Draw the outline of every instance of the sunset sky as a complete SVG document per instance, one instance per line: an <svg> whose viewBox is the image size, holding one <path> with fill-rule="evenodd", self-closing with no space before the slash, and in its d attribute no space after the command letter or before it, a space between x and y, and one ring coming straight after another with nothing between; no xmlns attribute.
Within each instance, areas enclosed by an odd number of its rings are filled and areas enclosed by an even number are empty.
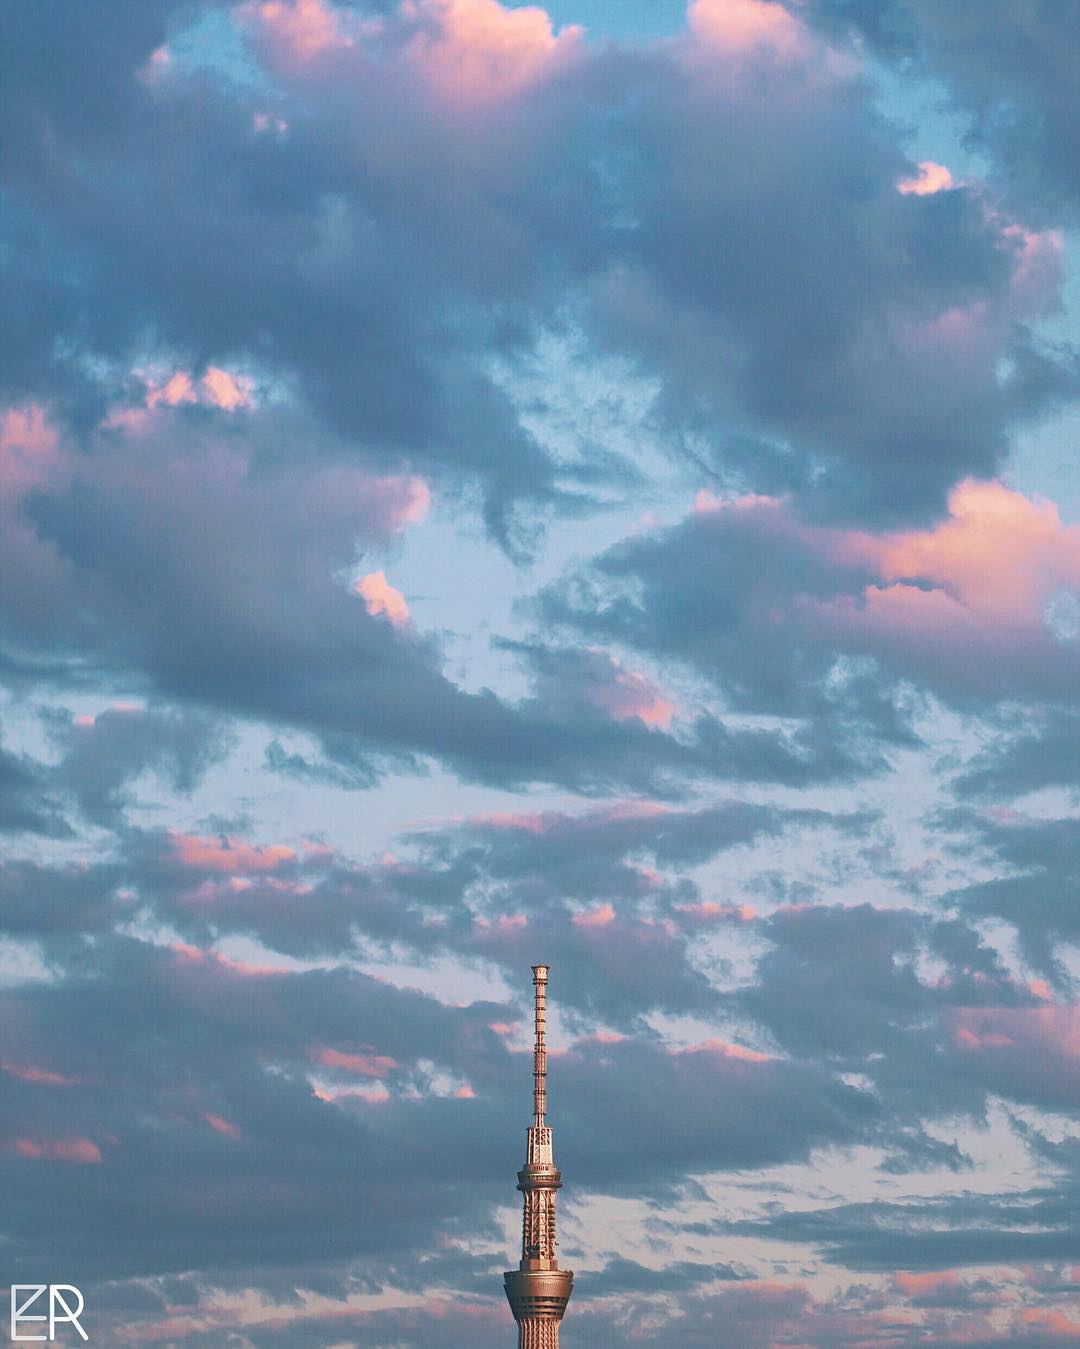
<svg viewBox="0 0 1080 1349"><path fill-rule="evenodd" d="M206 1349L506 1349L516 1337L500 1278L519 1256L518 1170L530 1111L530 963L550 961L550 1117L562 1172L560 1261L577 1272L563 1349L1080 1344L1080 143L1080 4L1059 0L552 0L547 9L490 0L24 0L1 11L0 372L0 1266L4 1282L67 1282L83 1290L90 1343Z"/></svg>

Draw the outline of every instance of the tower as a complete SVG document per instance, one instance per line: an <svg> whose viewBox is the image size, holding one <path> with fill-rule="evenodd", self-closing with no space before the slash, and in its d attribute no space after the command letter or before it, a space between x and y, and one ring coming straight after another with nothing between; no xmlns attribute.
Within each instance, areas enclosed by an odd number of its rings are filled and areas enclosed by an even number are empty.
<svg viewBox="0 0 1080 1349"><path fill-rule="evenodd" d="M528 1128L526 1162L518 1174L518 1188L523 1194L522 1254L518 1269L504 1273L505 1291L519 1329L517 1349L559 1349L559 1327L573 1288L573 1272L559 1269L556 1257L556 1191L561 1185L561 1176L552 1159L552 1129L546 1125L546 990L549 966L532 966L535 998L534 1110L533 1125Z"/></svg>

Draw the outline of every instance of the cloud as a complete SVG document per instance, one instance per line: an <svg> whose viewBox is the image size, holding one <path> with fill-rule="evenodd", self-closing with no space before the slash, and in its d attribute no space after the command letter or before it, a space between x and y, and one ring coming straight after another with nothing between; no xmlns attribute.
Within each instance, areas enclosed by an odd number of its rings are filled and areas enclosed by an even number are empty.
<svg viewBox="0 0 1080 1349"><path fill-rule="evenodd" d="M296 856L294 849L280 845L253 847L244 844L242 840L227 838L215 840L174 833L170 835L169 842L176 858L183 866L220 874L242 873L246 874L273 871L284 863L292 862Z"/></svg>
<svg viewBox="0 0 1080 1349"><path fill-rule="evenodd" d="M93 980L58 983L39 996L5 992L5 1018L23 1058L50 1045L64 1050L61 1064L78 1063L81 1084L63 1089L8 1077L0 1133L35 1145L0 1153L6 1195L5 1224L28 1267L47 1250L87 1278L195 1267L217 1276L243 1263L341 1259L346 1251L408 1251L445 1222L454 1224L489 1200L482 1184L477 1208L463 1187L487 1168L480 1158L454 1167L461 1180L439 1179L437 1157L425 1140L439 1136L441 1155L465 1158L476 1140L468 1102L432 1095L418 1058L465 1066L476 1083L507 1058L498 1038L484 1027L499 1009L490 1004L451 1014L432 1000L353 975L261 973L199 953L172 952L114 939L99 952L98 970L109 970L108 993ZM400 1088L412 1081L422 1095L381 1106L356 1098L338 1106L318 1099L308 1079L319 1046L337 1046L347 1062L362 1051L358 1032L401 1070L393 1075ZM43 1161L97 1161L97 1167L55 1169L108 1172L106 1206L89 1203L95 1182L46 1178ZM334 1250L312 1235L333 1209L335 1231L348 1210L350 1235ZM366 1152L372 1167L362 1177L346 1160ZM143 1203L148 1187L157 1194L151 1214ZM61 1236L51 1223L65 1213ZM54 1219L41 1215L46 1198Z"/></svg>
<svg viewBox="0 0 1080 1349"><path fill-rule="evenodd" d="M1006 183L1021 195L1026 206L1053 216L1075 211L1080 190L1076 129L1080 112L1069 56L1079 35L1072 11L1050 11L1033 0L977 2L973 0L853 0L812 0L798 10L832 31L856 30L880 56L909 64L944 81L953 105L968 118L972 136L994 155L997 169Z"/></svg>
<svg viewBox="0 0 1080 1349"><path fill-rule="evenodd" d="M992 814L965 818L975 835L990 848L995 859L995 876L956 889L948 898L968 915L1003 919L1016 929L1024 955L1036 968L1062 982L1068 981L1059 963L1059 944L1074 944L1080 934L1075 903L1075 859L1080 833L1080 825L1075 818L1032 819L1006 813L1003 817Z"/></svg>
<svg viewBox="0 0 1080 1349"><path fill-rule="evenodd" d="M803 36L799 23L781 4L763 0L693 0L688 10L688 22L691 32L701 40L729 54L765 50L782 54L789 53L798 46Z"/></svg>
<svg viewBox="0 0 1080 1349"><path fill-rule="evenodd" d="M484 104L519 95L540 81L559 74L577 56L581 29L570 26L555 35L547 11L537 6L506 8L496 0L408 0L401 12L417 23L417 31L409 46L409 56L419 64L424 77L449 103Z"/></svg>
<svg viewBox="0 0 1080 1349"><path fill-rule="evenodd" d="M380 570L364 576L355 583L354 588L363 599L368 612L371 616L385 615L388 621L396 627L401 627L408 623L409 613L407 604L402 594L387 582L384 572Z"/></svg>
<svg viewBox="0 0 1080 1349"><path fill-rule="evenodd" d="M600 712L615 721L637 720L649 727L669 728L675 707L646 676L637 671L624 669L618 658L599 648L560 651L502 641L500 645L505 649L521 653L535 670L535 697L549 707L565 706L580 715Z"/></svg>
<svg viewBox="0 0 1080 1349"><path fill-rule="evenodd" d="M695 3L686 34L648 50L587 44L536 7L505 7L492 0L414 0L373 15L320 0L275 1L216 13L216 62L192 62L181 9L160 6L153 21L119 9L91 35L48 6L33 24L8 25L19 78L6 90L6 124L19 128L5 228L22 263L5 298L19 342L5 363L9 401L47 400L80 431L108 416L134 367L163 366L182 410L239 411L250 401L249 378L308 421L311 454L345 440L390 474L405 471L482 491L487 528L511 550L549 513L595 509L605 484L626 480L625 458L584 448L579 470L535 436L510 387L491 374L532 358L545 336L571 322L598 354L625 357L657 388L654 409L669 449L705 460L722 480L806 489L819 512L864 520L925 518L965 474L988 475L1001 463L1012 427L1076 388L1069 356L1037 344L1028 330L1058 299L1058 237L1009 214L975 185L905 196L894 185L911 172L898 132L875 114L858 66L781 5L755 0ZM91 88L80 54L110 40L99 70L109 92ZM166 78L136 78L154 52L175 50ZM64 91L42 84L42 53L54 51ZM151 220L142 211L144 187L160 203Z"/></svg>
<svg viewBox="0 0 1080 1349"><path fill-rule="evenodd" d="M0 812L10 854L0 867L0 1186L14 1278L54 1265L87 1290L103 1343L497 1345L514 1332L498 1283L514 1244L513 1183L529 1108L528 965L554 965L551 1066L567 1257L581 1273L567 1340L699 1345L1050 1344L1074 1340L1077 1152L1059 1126L1077 1103L1075 730L1080 537L1067 512L1035 494L1046 450L1008 464L1018 434L1076 398L1080 365L1061 324L1075 181L1066 19L994 0L692 0L681 30L631 41L563 27L540 6L481 0L120 0L93 13L46 0L3 16L5 164L0 341L0 672L7 687ZM987 168L939 147L958 122L890 120L908 98L878 80L883 61L947 90Z"/></svg>
<svg viewBox="0 0 1080 1349"><path fill-rule="evenodd" d="M668 701L635 671L624 671L604 653L543 652L538 646L517 648L535 672L535 695L514 705L489 692L465 693L443 673L440 643L405 621L390 584L371 571L360 594L343 585L342 573L355 573L357 552L389 541L423 519L429 498L427 485L412 474L382 475L344 460L307 465L296 453L278 453L281 419L267 408L245 414L238 432L182 403L152 411L167 421L102 432L91 455L65 441L35 488L13 498L9 555L0 590L16 649L36 652L60 685L80 683L81 665L69 657L73 639L113 677L152 687L160 700L197 707L212 717L231 713L315 734L327 755L360 784L390 761L415 766L422 756L436 757L474 779L505 784L553 780L583 790L678 791L678 777L688 773L795 782L851 776L864 760L845 745L762 729L731 728L704 714L678 734L664 727ZM559 667L569 676L557 689L548 672Z"/></svg>
<svg viewBox="0 0 1080 1349"><path fill-rule="evenodd" d="M51 796L45 784L47 777L40 765L26 757L13 754L0 747L0 830L11 833L28 832L57 837L70 836L72 831L64 818L57 799Z"/></svg>
<svg viewBox="0 0 1080 1349"><path fill-rule="evenodd" d="M2 930L8 938L46 938L66 950L81 945L80 938L87 934L110 931L115 922L122 921L131 914L131 894L123 891L121 872L107 863L97 867L73 866L52 866L27 860L9 860L0 867L0 886L4 899Z"/></svg>
<svg viewBox="0 0 1080 1349"><path fill-rule="evenodd" d="M148 771L157 773L176 793L191 794L211 767L223 761L234 742L234 731L219 718L192 710L117 703L96 714L74 717L57 709L46 714L44 720L52 745L61 751L61 759L49 775L55 790L72 795L86 820L112 828L122 825L133 801L129 785Z"/></svg>
<svg viewBox="0 0 1080 1349"><path fill-rule="evenodd" d="M807 524L790 503L775 498L700 496L695 510L678 525L623 541L541 596L539 613L552 621L572 624L590 636L622 641L657 657L678 657L715 681L738 708L797 715L823 715L832 699L851 727L869 693L866 712L879 718L879 732L888 726L883 703L874 710L874 680L868 688L858 662L872 659L880 689L906 679L961 707L1020 697L1062 700L1073 697L1079 672L1077 646L1048 622L1047 607L1053 595L1080 587L1080 530L1062 523L1055 508L995 483L964 482L953 490L948 516L929 529L874 533ZM683 584L687 574L699 579L692 589Z"/></svg>
<svg viewBox="0 0 1080 1349"><path fill-rule="evenodd" d="M916 174L900 180L897 184L898 191L905 194L925 195L952 189L955 185L951 174L947 167L931 161L923 161L918 164Z"/></svg>
<svg viewBox="0 0 1080 1349"><path fill-rule="evenodd" d="M964 1008L952 1019L950 1027L958 1051L991 1086L1002 1083L1005 1091L1013 1099L1028 1100L1053 1109L1075 1110L1080 1094L1080 1009L1075 1004L1028 1008Z"/></svg>
<svg viewBox="0 0 1080 1349"><path fill-rule="evenodd" d="M331 49L351 46L351 39L345 31L336 8L319 0L267 0L267 3L250 3L243 6L241 12L246 22L258 24L273 41L281 55L291 60L307 62Z"/></svg>
<svg viewBox="0 0 1080 1349"><path fill-rule="evenodd" d="M782 1213L767 1221L730 1224L728 1230L820 1246L830 1260L854 1270L937 1270L990 1265L1027 1265L1043 1260L1069 1260L1070 1243L1075 1242L1075 1219L1069 1208L1075 1197L1075 1184L1070 1181L1058 1191L1048 1188L989 1195L969 1194L945 1195L927 1200L882 1201L841 1205L799 1213Z"/></svg>
<svg viewBox="0 0 1080 1349"><path fill-rule="evenodd" d="M34 1161L55 1161L78 1164L98 1164L103 1160L100 1148L90 1140L85 1138L63 1139L17 1137L7 1144L17 1157Z"/></svg>
<svg viewBox="0 0 1080 1349"><path fill-rule="evenodd" d="M955 789L963 797L1008 798L1049 787L1071 787L1080 779L1080 713L1068 708L1046 708L1035 712L1028 708L1019 720L1006 721L992 741L973 759L956 781Z"/></svg>

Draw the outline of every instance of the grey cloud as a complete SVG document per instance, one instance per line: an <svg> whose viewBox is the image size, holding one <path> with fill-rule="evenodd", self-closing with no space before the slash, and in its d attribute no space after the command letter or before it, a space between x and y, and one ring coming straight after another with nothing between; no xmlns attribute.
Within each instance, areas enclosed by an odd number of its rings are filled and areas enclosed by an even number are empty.
<svg viewBox="0 0 1080 1349"><path fill-rule="evenodd" d="M830 738L727 726L715 717L700 715L684 735L605 715L582 699L547 700L542 692L513 706L490 692L464 693L444 675L437 640L371 615L341 577L357 568L358 549L382 541L402 524L416 490L402 477L376 477L341 464L305 470L295 458L276 459L273 418L256 418L253 445L199 408L171 427L139 431L135 441L156 451L132 464L126 439L104 436L91 457L70 449L69 474L27 498L30 532L17 534L2 586L14 644L69 654L73 641L84 644L70 680L92 659L101 674L149 679L160 697L308 731L318 736L331 763L359 786L390 766L414 768L433 755L471 779L508 786L546 779L583 791L677 792L687 774L801 783L852 776L864 767L865 757ZM35 593L45 602L24 613L18 597ZM541 653L526 647L529 659L539 664Z"/></svg>
<svg viewBox="0 0 1080 1349"><path fill-rule="evenodd" d="M940 510L948 484L966 473L986 477L1002 459L1011 421L1030 412L1027 368L1057 364L1026 333L1008 295L1016 251L990 228L977 193L962 189L924 197L899 195L894 184L910 170L893 132L870 109L868 88L857 79L821 80L812 66L766 56L733 72L721 62L688 76L676 91L658 70L635 104L637 173L627 192L634 227L626 230L620 258L596 286L597 307L611 342L663 376L660 413L731 485L759 486L754 464L741 448L749 437L785 447L800 468L787 473L820 514L899 520ZM1001 352L1017 356L1016 384L1000 383L992 366L966 362L963 371L931 341L910 339L950 305L963 308L988 303ZM1050 384L1075 392L1075 373L1067 360ZM734 475L724 459L727 436L736 439ZM776 450L766 454L767 482L775 484ZM754 88L754 116L747 120L742 99Z"/></svg>
<svg viewBox="0 0 1080 1349"><path fill-rule="evenodd" d="M1059 979L1065 979L1057 962L1057 943L1077 941L1080 929L1076 899L1077 887L1076 859L1080 852L1080 825L1075 819L1023 819L998 823L990 817L966 817L976 833L995 853L1005 874L958 889L948 897L963 911L974 916L1003 918L1016 928L1025 956L1037 967Z"/></svg>
<svg viewBox="0 0 1080 1349"><path fill-rule="evenodd" d="M1031 0L816 0L806 9L833 32L857 31L885 58L908 64L943 80L955 107L968 115L971 139L990 150L1003 180L1033 210L1052 220L1073 216L1080 198L1080 139L1080 107L1071 59L1080 44L1080 20L1072 6L1050 6Z"/></svg>
<svg viewBox="0 0 1080 1349"><path fill-rule="evenodd" d="M885 1202L843 1205L799 1213L779 1213L766 1220L729 1223L730 1231L812 1244L834 1262L855 1270L937 1269L1069 1259L1077 1240L1075 1185L1069 1184L1059 1189L1043 1188L1003 1195L960 1194L927 1201Z"/></svg>
<svg viewBox="0 0 1080 1349"><path fill-rule="evenodd" d="M695 807L678 807L654 802L628 803L597 807L584 812L528 812L475 818L458 827L416 833L411 840L429 863L447 866L455 859L483 872L492 881L528 887L532 903L544 892L562 898L643 899L655 890L656 878L642 872L639 864L644 858L680 873L713 859L726 850L752 844L763 838L778 838L789 830L820 827L855 831L867 827L866 815L842 815L814 809L777 807L730 798Z"/></svg>
<svg viewBox="0 0 1080 1349"><path fill-rule="evenodd" d="M13 937L56 937L64 944L85 934L106 931L131 911L120 892L124 872L110 864L88 867L47 865L27 860L5 862L0 868L0 892L3 896L3 907L0 913L0 930Z"/></svg>
<svg viewBox="0 0 1080 1349"><path fill-rule="evenodd" d="M404 1085L420 1057L452 1059L482 1082L484 1052L506 1062L500 1043L485 1023L500 1011L493 1005L450 1014L432 1001L353 974L249 975L215 961L114 942L98 950L97 977L5 996L5 1019L19 1034L5 1049L15 1063L70 1073L71 1086L5 1077L3 1118L6 1231L17 1255L18 1272L58 1258L82 1277L200 1269L212 1271L254 1261L272 1266L291 1259L316 1263L353 1253L413 1250L447 1222L482 1224L490 1159L466 1103L426 1098L426 1104L347 1108L318 1101L303 1075L319 1066L308 1056L314 1044L396 1058L378 1070ZM10 1139L25 1137L47 1150L53 1140L91 1139L103 1160L82 1166L30 1160L10 1151Z"/></svg>
<svg viewBox="0 0 1080 1349"><path fill-rule="evenodd" d="M736 1280L741 1277L731 1265L680 1261L673 1261L656 1270L624 1257L616 1257L608 1260L603 1269L588 1276L588 1292L590 1297L600 1298L620 1293L643 1294L688 1291L719 1280Z"/></svg>
<svg viewBox="0 0 1080 1349"><path fill-rule="evenodd" d="M887 1171L919 1164L960 1169L968 1164L960 1146L938 1144L922 1127L927 1119L957 1116L982 1119L990 1090L1010 1099L1058 1107L1064 1098L1054 1067L1032 1069L1029 1053L1042 1054L1046 1046L1039 1034L1039 999L1007 972L997 954L962 923L939 921L911 910L879 909L866 904L848 907L817 905L780 910L758 926L771 945L758 960L753 982L725 997L733 1009L752 1017L793 1057L865 1075L873 1084L888 1123L880 1133ZM982 1041L978 1032L1011 1026L1031 1047L1003 1061ZM945 972L931 979L920 975L920 957L929 954L944 962Z"/></svg>
<svg viewBox="0 0 1080 1349"><path fill-rule="evenodd" d="M817 1068L789 1061L748 1062L707 1046L676 1053L641 1039L611 1043L583 1042L558 1063L561 1165L597 1187L624 1194L641 1193L642 1184L678 1184L688 1173L761 1166L805 1158L820 1144L850 1142L869 1134L879 1110L871 1095L847 1086ZM620 1121L617 1148L606 1145L613 1121Z"/></svg>
<svg viewBox="0 0 1080 1349"><path fill-rule="evenodd" d="M43 714L52 741L62 757L49 776L57 789L74 796L84 816L93 823L114 827L122 824L133 797L125 789L148 769L159 773L176 793L191 794L210 767L224 759L231 747L236 733L219 719L192 709L124 707L113 706L97 714L90 724L76 721L65 710L49 709Z"/></svg>
<svg viewBox="0 0 1080 1349"><path fill-rule="evenodd" d="M1005 724L989 746L979 754L953 784L959 796L993 798L1020 796L1027 792L1054 787L1074 788L1080 781L1080 713L1068 708L1047 708L1032 713L1029 708L1020 726Z"/></svg>
<svg viewBox="0 0 1080 1349"><path fill-rule="evenodd" d="M14 754L0 747L0 831L13 833L26 832L56 837L71 836L71 828L64 817L58 801L50 794L46 785L47 775L39 764L25 756Z"/></svg>

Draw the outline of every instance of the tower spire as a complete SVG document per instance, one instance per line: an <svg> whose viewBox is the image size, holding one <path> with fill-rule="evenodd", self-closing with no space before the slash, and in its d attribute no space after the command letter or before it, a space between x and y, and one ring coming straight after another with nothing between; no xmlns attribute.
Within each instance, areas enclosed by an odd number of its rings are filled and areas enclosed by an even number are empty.
<svg viewBox="0 0 1080 1349"><path fill-rule="evenodd" d="M559 1349L559 1325L572 1291L573 1271L559 1269L556 1256L555 1196L561 1185L561 1175L553 1161L552 1129L545 1122L547 1110L546 992L549 970L547 965L532 966L534 990L534 1075L533 1124L527 1131L526 1163L518 1173L518 1189L523 1195L522 1253L518 1269L504 1273L505 1290L519 1330L518 1349Z"/></svg>
<svg viewBox="0 0 1080 1349"><path fill-rule="evenodd" d="M546 990L548 967L536 965L533 969L534 979L534 1020L535 1032L534 1055L534 1128L544 1128L546 1109L546 1079L547 1073L545 1036L546 1032Z"/></svg>

